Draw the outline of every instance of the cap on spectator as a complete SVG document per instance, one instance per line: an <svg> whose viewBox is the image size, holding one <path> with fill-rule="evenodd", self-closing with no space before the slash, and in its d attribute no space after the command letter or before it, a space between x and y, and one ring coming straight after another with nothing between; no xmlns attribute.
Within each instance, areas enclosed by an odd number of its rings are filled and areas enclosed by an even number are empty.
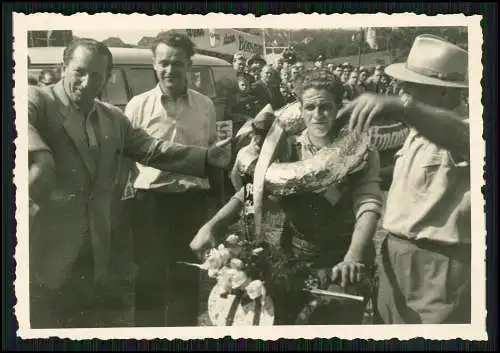
<svg viewBox="0 0 500 353"><path fill-rule="evenodd" d="M297 61L297 56L294 50L289 48L287 48L283 53L283 58L287 63L292 65L296 63Z"/></svg>
<svg viewBox="0 0 500 353"><path fill-rule="evenodd" d="M268 64L267 63L265 59L263 58L258 54L254 54L248 59L247 64L249 66L253 65L255 63L260 63L264 65Z"/></svg>

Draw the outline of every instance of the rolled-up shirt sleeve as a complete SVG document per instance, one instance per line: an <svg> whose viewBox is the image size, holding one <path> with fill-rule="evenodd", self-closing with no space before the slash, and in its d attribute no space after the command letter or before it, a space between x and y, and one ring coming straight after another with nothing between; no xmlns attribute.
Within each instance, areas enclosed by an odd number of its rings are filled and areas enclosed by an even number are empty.
<svg viewBox="0 0 500 353"><path fill-rule="evenodd" d="M358 173L360 173L354 185L352 194L353 202L353 209L356 219L357 219L364 213L368 211L376 213L380 216L382 207L382 197L380 187L380 160L378 151L372 149L368 154L367 165Z"/></svg>
<svg viewBox="0 0 500 353"><path fill-rule="evenodd" d="M245 202L244 198L245 192L245 186L242 186L232 197L232 198L237 200L243 203Z"/></svg>

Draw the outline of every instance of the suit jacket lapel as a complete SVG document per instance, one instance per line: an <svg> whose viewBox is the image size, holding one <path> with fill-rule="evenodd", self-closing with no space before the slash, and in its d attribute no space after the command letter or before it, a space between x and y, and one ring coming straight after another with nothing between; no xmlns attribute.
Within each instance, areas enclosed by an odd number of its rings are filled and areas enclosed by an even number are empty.
<svg viewBox="0 0 500 353"><path fill-rule="evenodd" d="M102 172L107 168L114 163L115 158L123 156L117 156L117 144L115 138L117 129L111 118L102 113L100 104L96 106L97 111L99 130L98 136L99 146L99 154L96 184L100 182L100 177L104 177L108 174Z"/></svg>
<svg viewBox="0 0 500 353"><path fill-rule="evenodd" d="M76 148L83 160L92 178L96 174L96 162L86 141L86 134L83 123L81 121L81 117L71 108L71 104L64 89L61 81L55 85L53 90L58 101L57 107L63 118L63 125L66 131L72 140Z"/></svg>

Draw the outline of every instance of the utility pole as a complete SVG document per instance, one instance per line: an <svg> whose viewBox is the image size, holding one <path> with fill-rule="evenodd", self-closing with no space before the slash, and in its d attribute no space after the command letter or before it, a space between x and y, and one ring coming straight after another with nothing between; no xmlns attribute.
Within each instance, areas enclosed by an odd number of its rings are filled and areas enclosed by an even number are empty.
<svg viewBox="0 0 500 353"><path fill-rule="evenodd" d="M363 40L363 37L364 29L365 28L361 27L358 37L358 69L361 65L361 48Z"/></svg>
<svg viewBox="0 0 500 353"><path fill-rule="evenodd" d="M263 55L264 59L265 59L267 55L266 42L266 37L265 28L262 28L263 47Z"/></svg>

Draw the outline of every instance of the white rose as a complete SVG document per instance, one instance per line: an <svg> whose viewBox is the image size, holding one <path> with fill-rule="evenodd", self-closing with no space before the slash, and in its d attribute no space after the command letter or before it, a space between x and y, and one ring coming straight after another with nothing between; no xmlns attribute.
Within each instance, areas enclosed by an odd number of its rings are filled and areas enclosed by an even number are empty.
<svg viewBox="0 0 500 353"><path fill-rule="evenodd" d="M226 248L222 248L220 249L219 250L219 254L223 264L224 265L228 262L231 256L230 250Z"/></svg>
<svg viewBox="0 0 500 353"><path fill-rule="evenodd" d="M252 252L255 256L256 255L263 251L264 249L261 247L257 248L256 248L252 250Z"/></svg>
<svg viewBox="0 0 500 353"><path fill-rule="evenodd" d="M205 262L205 266L208 270L212 269L213 270L219 270L224 264L223 259L219 251L215 249L212 249L209 254Z"/></svg>
<svg viewBox="0 0 500 353"><path fill-rule="evenodd" d="M208 271L208 276L211 278L216 278L219 274L219 270L217 269L209 268Z"/></svg>
<svg viewBox="0 0 500 353"><path fill-rule="evenodd" d="M254 300L255 299L261 296L265 296L265 288L262 281L260 280L254 280L247 285L245 289L250 299Z"/></svg>
<svg viewBox="0 0 500 353"><path fill-rule="evenodd" d="M240 270L244 268L244 264L242 260L237 258L232 258L230 262L230 267L233 269Z"/></svg>
<svg viewBox="0 0 500 353"><path fill-rule="evenodd" d="M226 267L224 267L219 271L219 275L217 278L217 282L220 287L223 288L223 291L228 292L231 290L232 280L234 274L234 270Z"/></svg>
<svg viewBox="0 0 500 353"><path fill-rule="evenodd" d="M247 282L248 278L245 272L240 270L233 270L232 282L231 287L234 289L236 289L242 286Z"/></svg>
<svg viewBox="0 0 500 353"><path fill-rule="evenodd" d="M226 238L226 242L231 245L237 245L239 241L239 237L233 233Z"/></svg>

